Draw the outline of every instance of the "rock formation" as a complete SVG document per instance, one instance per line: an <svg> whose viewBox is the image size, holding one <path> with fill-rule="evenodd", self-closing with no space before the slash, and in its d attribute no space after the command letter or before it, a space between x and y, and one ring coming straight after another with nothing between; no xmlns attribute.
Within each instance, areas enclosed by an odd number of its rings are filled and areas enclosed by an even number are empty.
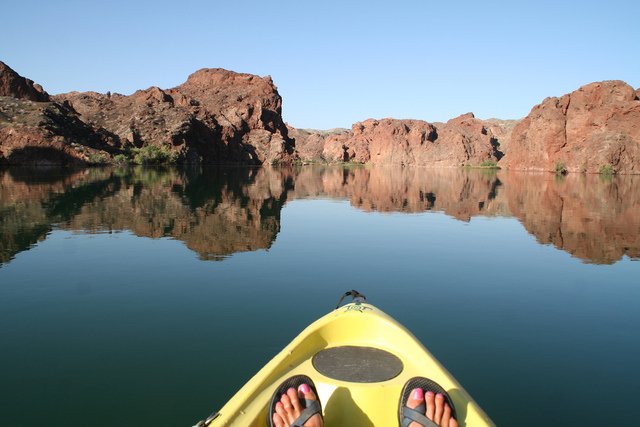
<svg viewBox="0 0 640 427"><path fill-rule="evenodd" d="M473 114L469 113L450 120L446 123L429 123L421 120L371 119L353 124L350 132L325 135L317 134L305 135L296 145L299 155L303 158L314 159L318 157L330 162L343 161L376 164L394 164L444 167L478 165L488 161L497 162L502 154L498 149L497 139L481 120L476 119ZM320 145L323 147L321 155L318 154Z"/></svg>
<svg viewBox="0 0 640 427"><path fill-rule="evenodd" d="M113 150L105 141L105 136L80 120L75 113L55 102L35 102L27 99L0 97L0 164L62 165L91 163L108 157Z"/></svg>
<svg viewBox="0 0 640 427"><path fill-rule="evenodd" d="M219 125L221 138L227 145L237 144L251 160L256 160L260 163L283 160L294 151L287 134L287 129L282 119L282 100L270 76L262 78L253 75L236 73L217 68L218 69L203 69L191 75L185 83L173 89L172 92L183 94L199 103L201 108L195 109L198 114L205 117L211 115Z"/></svg>
<svg viewBox="0 0 640 427"><path fill-rule="evenodd" d="M21 76L1 61L0 62L0 96L12 97L14 98L27 99L32 101L43 102L49 101L49 96L40 85L36 84L32 81Z"/></svg>
<svg viewBox="0 0 640 427"><path fill-rule="evenodd" d="M519 120L504 120L493 118L483 120L485 127L491 132L498 142L498 150L505 155L507 154L512 132Z"/></svg>
<svg viewBox="0 0 640 427"><path fill-rule="evenodd" d="M114 154L124 154L145 146L154 146L170 154L179 162L262 164L289 161L293 152L293 145L281 116L281 98L271 78L237 73L220 69L203 69L191 75L185 83L175 88L166 90L154 87L128 95L73 92L49 97L39 86L20 76L4 64L0 63L0 96L0 121L0 163L69 163L73 162L94 163L109 162ZM63 126L51 126L47 117L56 116L56 123L69 122ZM28 155L15 155L16 149ZM82 139L74 138L82 133Z"/></svg>
<svg viewBox="0 0 640 427"><path fill-rule="evenodd" d="M516 125L511 136L508 153L499 164L510 169L523 170L553 171L557 168L572 172L598 173L604 168L617 173L640 173L640 99L637 91L623 81L605 81L586 85L571 93L558 98L554 97L548 98L532 109L528 116Z"/></svg>
<svg viewBox="0 0 640 427"><path fill-rule="evenodd" d="M287 124L289 135L295 142L297 155L303 160L312 161L324 161L323 153L326 139L332 136L338 136L350 133L348 129L339 128L327 130L303 129L297 129Z"/></svg>
<svg viewBox="0 0 640 427"><path fill-rule="evenodd" d="M304 130L285 125L282 118L282 100L271 78L238 73L220 69L202 69L189 76L186 82L172 89L148 88L129 95L74 92L50 96L39 86L0 62L0 163L73 164L110 163L118 153L130 157L149 146L180 163L230 163L254 165L289 162L295 159L334 162L352 162L386 165L392 164L437 167L479 166L499 162L501 167L518 170L625 173L640 173L640 92L620 80L592 83L559 98L547 98L520 121L491 119L483 121L468 113L443 123L429 123L421 120L371 119L353 124L351 130L338 129L327 131Z"/></svg>

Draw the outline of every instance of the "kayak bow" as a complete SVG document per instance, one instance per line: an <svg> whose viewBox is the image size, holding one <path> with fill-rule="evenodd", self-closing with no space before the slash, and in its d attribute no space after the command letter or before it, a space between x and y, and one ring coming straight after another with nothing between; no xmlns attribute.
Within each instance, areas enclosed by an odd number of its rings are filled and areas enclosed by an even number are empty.
<svg viewBox="0 0 640 427"><path fill-rule="evenodd" d="M409 379L417 376L426 377L441 385L448 393L453 401L459 426L493 426L492 422L471 397L453 377L413 335L395 320L371 304L365 303L362 295L349 292L344 295L354 296L354 302L337 308L310 325L256 374L216 413L197 425L204 427L239 426L264 427L267 423L269 403L274 392L284 380L295 375L307 375L315 382L324 414L324 423L328 426L348 425L353 426L398 426L398 403L403 386Z"/></svg>

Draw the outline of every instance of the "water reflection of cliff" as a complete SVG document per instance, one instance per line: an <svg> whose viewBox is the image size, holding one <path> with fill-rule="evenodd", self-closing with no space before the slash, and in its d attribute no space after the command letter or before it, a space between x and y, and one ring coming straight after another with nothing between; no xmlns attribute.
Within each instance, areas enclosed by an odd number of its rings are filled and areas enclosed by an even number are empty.
<svg viewBox="0 0 640 427"><path fill-rule="evenodd" d="M624 176L604 178L592 175L570 174L565 177L557 177L547 174L535 175L508 173L504 192L512 214L520 220L528 232L534 235L540 243L553 245L568 252L574 256L590 262L610 264L626 256L636 259L640 257L640 176Z"/></svg>
<svg viewBox="0 0 640 427"><path fill-rule="evenodd" d="M55 227L63 229L97 232L129 230L141 237L170 237L183 241L203 259L216 259L238 252L269 248L277 235L280 225L280 213L286 197L284 186L288 181L258 169L213 169L205 171L186 171L136 168L128 171L101 169L91 169L67 175L47 174L50 178L46 181L21 171L0 172L0 262L7 262L18 252L28 249Z"/></svg>
<svg viewBox="0 0 640 427"><path fill-rule="evenodd" d="M571 175L559 180L550 175L516 174L454 169L305 167L297 169L255 169L233 168L193 170L133 168L129 170L91 169L71 173L12 170L0 172L0 264L42 239L54 228L95 232L127 230L144 237L171 237L182 241L203 259L217 259L238 252L270 248L280 228L280 213L286 201L302 198L328 197L348 199L353 206L366 211L399 212L439 211L465 222L476 216L515 216L540 243L551 244L588 262L611 263L625 256L640 258L640 202L639 177L627 176L604 180L596 176Z"/></svg>

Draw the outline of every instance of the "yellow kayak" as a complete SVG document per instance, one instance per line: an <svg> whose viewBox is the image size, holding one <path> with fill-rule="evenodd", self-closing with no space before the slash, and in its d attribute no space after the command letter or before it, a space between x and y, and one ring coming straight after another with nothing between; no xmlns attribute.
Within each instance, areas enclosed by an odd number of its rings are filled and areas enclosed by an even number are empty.
<svg viewBox="0 0 640 427"><path fill-rule="evenodd" d="M270 402L274 393L285 380L296 375L306 375L314 381L322 408L325 426L398 426L398 399L407 380L416 377L426 377L440 385L449 395L454 404L459 426L493 426L492 421L454 378L412 334L395 320L374 306L365 302L361 295L354 291L344 294L357 296L354 301L336 309L311 324L242 387L219 411L196 425L211 427L233 426L244 427L265 427L267 423Z"/></svg>

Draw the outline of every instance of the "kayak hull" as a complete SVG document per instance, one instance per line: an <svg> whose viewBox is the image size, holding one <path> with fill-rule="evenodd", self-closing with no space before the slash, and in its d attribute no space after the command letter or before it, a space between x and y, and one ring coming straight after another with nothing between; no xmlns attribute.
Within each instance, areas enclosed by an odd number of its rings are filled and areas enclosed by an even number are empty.
<svg viewBox="0 0 640 427"><path fill-rule="evenodd" d="M349 426L397 426L399 397L405 383L412 377L420 376L429 378L439 384L447 391L454 403L459 426L490 426L495 425L456 380L410 332L392 318L371 304L355 302L341 307L329 313L310 325L245 384L212 419L208 425L213 427L232 426L246 426L264 427L267 422L267 408L273 393L283 381L294 375L308 375L315 383L323 409L325 426L343 426L348 421Z"/></svg>

